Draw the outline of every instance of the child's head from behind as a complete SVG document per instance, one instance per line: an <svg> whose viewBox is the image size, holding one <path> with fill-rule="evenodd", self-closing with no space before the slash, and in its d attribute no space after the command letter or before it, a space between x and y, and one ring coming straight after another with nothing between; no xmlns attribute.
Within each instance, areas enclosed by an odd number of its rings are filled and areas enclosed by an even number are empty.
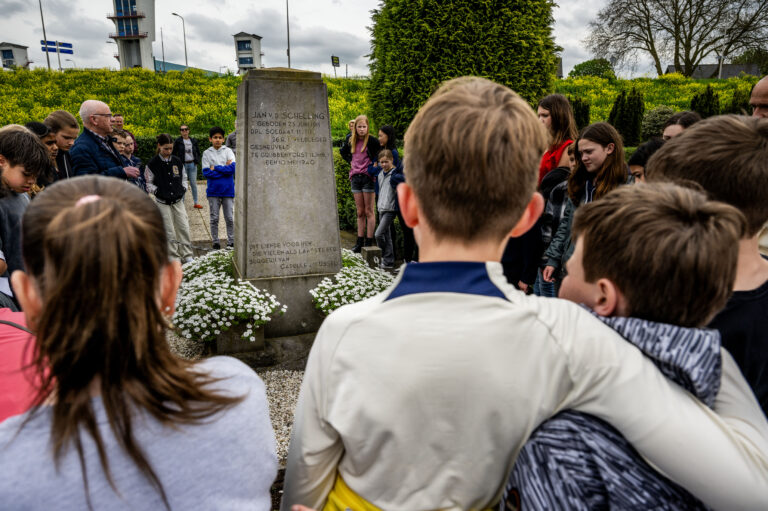
<svg viewBox="0 0 768 511"><path fill-rule="evenodd" d="M527 103L509 88L482 78L466 77L452 80L442 85L420 110L410 125L405 135L407 183L418 200L423 217L436 239L446 238L467 243L477 240L503 240L515 226L531 200L536 187L539 162L548 142L547 132Z"/></svg>
<svg viewBox="0 0 768 511"><path fill-rule="evenodd" d="M214 149L219 149L224 144L225 138L225 134L224 129L218 126L213 126L209 131L209 139Z"/></svg>
<svg viewBox="0 0 768 511"><path fill-rule="evenodd" d="M690 327L705 326L725 304L732 290L738 256L738 241L745 227L744 218L735 208L709 199L701 192L667 183L639 184L635 186L618 188L599 200L577 208L571 233L576 241L574 253L567 263L568 274L562 284L559 296L588 306L602 316L631 316L652 321Z"/></svg>
<svg viewBox="0 0 768 511"><path fill-rule="evenodd" d="M379 164L383 171L388 172L393 168L393 153L388 149L384 149L379 152L378 157Z"/></svg>
<svg viewBox="0 0 768 511"><path fill-rule="evenodd" d="M768 220L768 119L743 116L729 115L708 118L690 127L682 134L665 143L651 158L646 167L647 180L666 180L682 182L694 182L713 198L734 206L744 214L747 220L747 238L756 236Z"/></svg>
<svg viewBox="0 0 768 511"><path fill-rule="evenodd" d="M8 125L0 129L0 179L4 188L20 193L29 191L39 175L47 172L51 164L50 153L37 136L27 129L19 125Z"/></svg>
<svg viewBox="0 0 768 511"><path fill-rule="evenodd" d="M159 155L166 159L170 158L173 152L173 138L169 134L163 133L156 137L157 146L157 150Z"/></svg>

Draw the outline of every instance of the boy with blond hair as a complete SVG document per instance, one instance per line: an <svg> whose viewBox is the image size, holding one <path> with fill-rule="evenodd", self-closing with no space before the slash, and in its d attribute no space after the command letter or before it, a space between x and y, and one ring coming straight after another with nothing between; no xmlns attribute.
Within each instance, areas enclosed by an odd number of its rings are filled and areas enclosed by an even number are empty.
<svg viewBox="0 0 768 511"><path fill-rule="evenodd" d="M696 124L666 144L648 161L647 174L649 180L668 180L694 182L715 199L734 206L743 213L747 220L747 229L739 244L739 256L733 295L723 309L708 326L721 332L723 346L733 357L752 388L764 413L768 415L768 261L759 251L759 239L762 228L768 220L768 119L730 115L709 118Z"/></svg>
<svg viewBox="0 0 768 511"><path fill-rule="evenodd" d="M573 222L574 253L567 263L568 272L558 296L591 308L601 320L652 359L664 375L690 392L709 407L714 404L723 379L741 380L735 361L721 347L718 333L703 328L726 303L735 280L738 242L746 227L742 214L732 206L709 200L703 193L669 184L657 184L624 187L578 210ZM695 497L651 468L615 429L598 418L568 410L541 425L526 444L516 462L505 496L506 509L707 509ZM754 405L750 414L740 417L762 428L766 420Z"/></svg>
<svg viewBox="0 0 768 511"><path fill-rule="evenodd" d="M405 138L407 181L398 187L399 204L406 223L413 228L420 248L420 264L406 266L390 288L374 298L338 309L325 320L311 350L295 416L287 464L282 510L297 504L329 509L487 509L499 500L518 452L537 425L561 410L570 408L593 414L614 425L651 462L710 505L722 507L768 507L768 425L748 426L729 412L755 406L751 396L731 381L718 396L724 415L719 417L668 380L636 349L586 311L571 302L526 296L506 283L499 260L508 236L520 235L535 223L543 207L541 195L535 194L538 164L547 144L547 133L527 103L508 88L480 78L462 78L445 83L424 105L411 124Z"/></svg>

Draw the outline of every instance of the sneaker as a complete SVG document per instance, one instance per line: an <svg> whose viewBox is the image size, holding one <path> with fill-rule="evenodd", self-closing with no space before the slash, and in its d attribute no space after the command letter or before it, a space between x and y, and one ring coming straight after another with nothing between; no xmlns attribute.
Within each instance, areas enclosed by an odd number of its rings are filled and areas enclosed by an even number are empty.
<svg viewBox="0 0 768 511"><path fill-rule="evenodd" d="M217 250L221 248L221 246L219 242L215 242L212 244L212 248L215 250Z"/></svg>
<svg viewBox="0 0 768 511"><path fill-rule="evenodd" d="M198 204L194 204L194 206L193 207L197 209L202 209L203 207L202 205Z"/></svg>
<svg viewBox="0 0 768 511"><path fill-rule="evenodd" d="M394 265L389 265L381 264L380 267L380 269L389 271L394 270Z"/></svg>
<svg viewBox="0 0 768 511"><path fill-rule="evenodd" d="M195 259L191 256L184 259L183 263L185 264L193 261Z"/></svg>

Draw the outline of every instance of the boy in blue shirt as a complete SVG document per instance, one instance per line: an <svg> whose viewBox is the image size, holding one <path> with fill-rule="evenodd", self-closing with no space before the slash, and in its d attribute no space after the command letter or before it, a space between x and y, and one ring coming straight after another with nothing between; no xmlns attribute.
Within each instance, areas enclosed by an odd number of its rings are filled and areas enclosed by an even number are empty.
<svg viewBox="0 0 768 511"><path fill-rule="evenodd" d="M225 133L221 127L215 126L209 130L209 139L212 146L205 150L202 157L202 171L207 180L207 187L206 191L210 209L210 223L213 249L221 248L219 241L219 209L223 209L227 235L227 247L234 247L234 224L233 220L234 194L235 154L232 150L224 145Z"/></svg>

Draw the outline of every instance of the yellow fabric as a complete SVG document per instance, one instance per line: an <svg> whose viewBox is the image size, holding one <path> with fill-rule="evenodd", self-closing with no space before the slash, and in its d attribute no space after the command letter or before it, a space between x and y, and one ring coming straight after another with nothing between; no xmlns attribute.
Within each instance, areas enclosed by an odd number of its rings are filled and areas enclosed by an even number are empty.
<svg viewBox="0 0 768 511"><path fill-rule="evenodd" d="M325 505L322 511L344 511L348 509L355 511L381 511L379 508L369 503L348 487L340 475L338 473L334 486L329 494Z"/></svg>
<svg viewBox="0 0 768 511"><path fill-rule="evenodd" d="M346 484L338 473L334 486L328 496L323 511L344 511L348 510L357 511L381 511L379 507L374 506L358 495L351 489ZM494 511L490 509L483 511Z"/></svg>

